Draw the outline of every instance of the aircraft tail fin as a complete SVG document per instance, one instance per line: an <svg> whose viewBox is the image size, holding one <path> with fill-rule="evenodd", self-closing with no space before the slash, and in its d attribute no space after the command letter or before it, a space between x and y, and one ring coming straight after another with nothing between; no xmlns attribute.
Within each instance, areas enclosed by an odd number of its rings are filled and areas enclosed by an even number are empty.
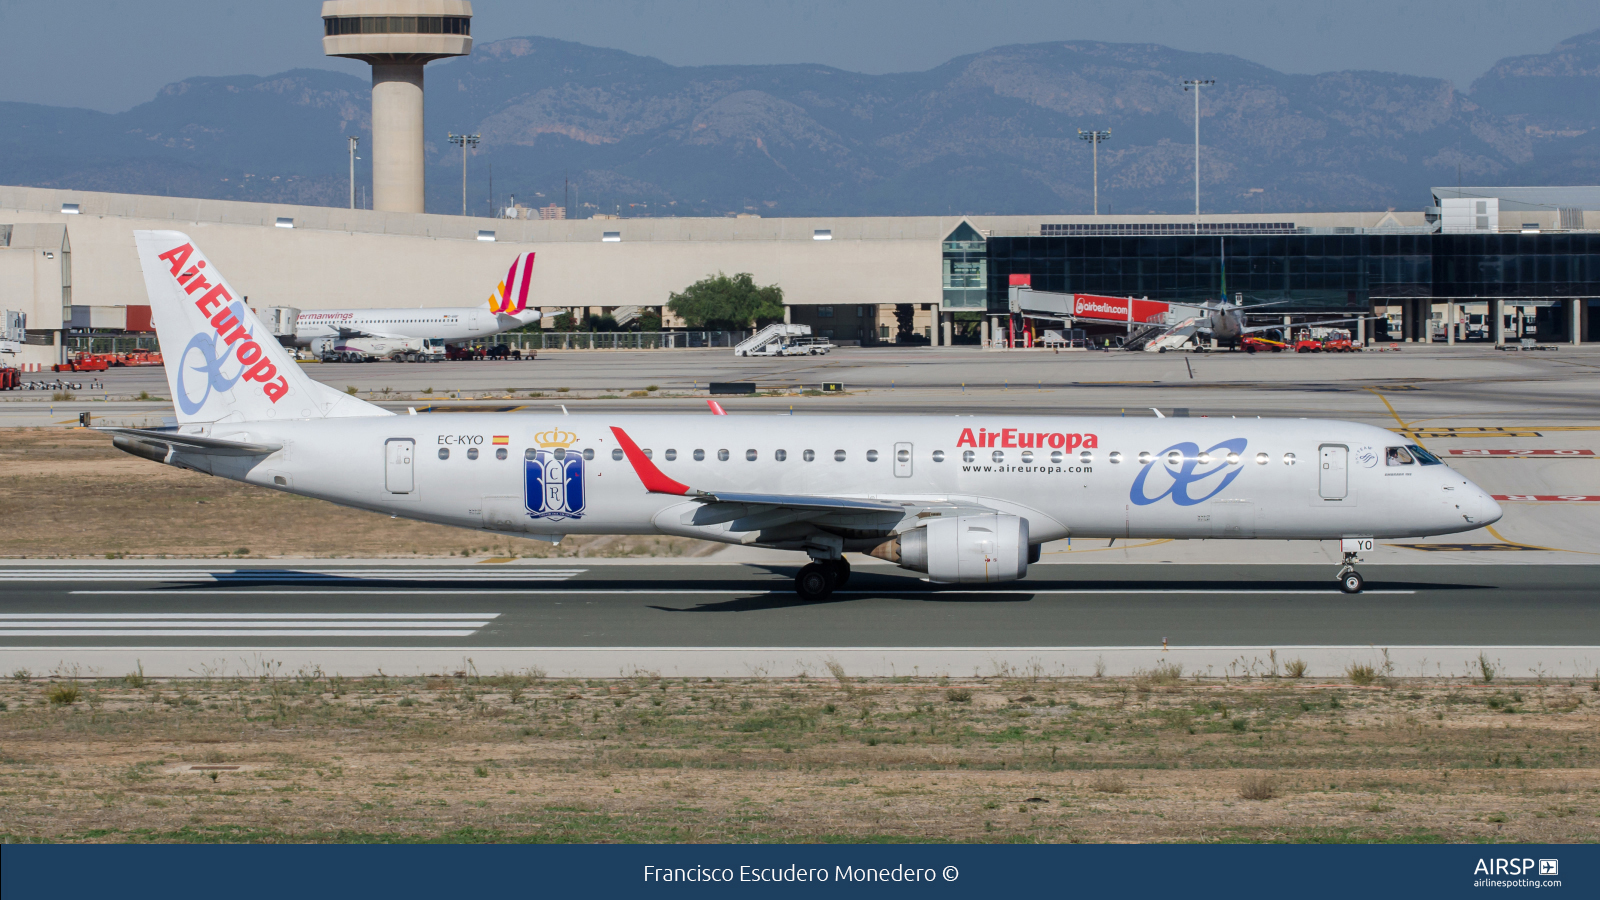
<svg viewBox="0 0 1600 900"><path fill-rule="evenodd" d="M532 271L536 253L526 252L516 257L506 275L488 299L489 308L492 313L515 316L525 311L527 305Z"/></svg>
<svg viewBox="0 0 1600 900"><path fill-rule="evenodd" d="M219 271L187 235L176 231L135 231L135 240L155 327L162 344L166 374L180 424L391 415L388 411L322 385L309 377L240 298Z"/></svg>

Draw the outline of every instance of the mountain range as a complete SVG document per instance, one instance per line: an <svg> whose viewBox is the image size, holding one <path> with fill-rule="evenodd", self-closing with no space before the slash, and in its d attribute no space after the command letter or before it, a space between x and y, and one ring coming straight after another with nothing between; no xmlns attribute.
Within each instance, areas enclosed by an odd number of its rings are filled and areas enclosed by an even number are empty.
<svg viewBox="0 0 1600 900"><path fill-rule="evenodd" d="M1099 151L1101 213L1182 213L1193 209L1193 95L1182 90L1183 79L1213 79L1201 96L1201 204L1205 212L1278 212L1420 208L1434 184L1592 184L1600 182L1600 30L1565 40L1547 53L1503 59L1461 93L1450 81L1372 71L1290 75L1229 55L1184 52L1153 44L1058 42L996 47L923 72L869 75L816 65L679 67L624 52L534 36L480 43L469 57L432 63L426 75L428 211L461 212L461 152L444 141L447 132L481 133L483 141L467 161L469 213L486 216L494 205L568 205L576 216L619 212L624 216L726 215L1086 214L1092 203L1091 149L1078 130L1111 130ZM275 75L192 78L166 86L149 102L118 114L21 103L0 103L0 184L341 206L348 199L347 134L370 146L370 85L363 79L328 70L298 69Z"/></svg>

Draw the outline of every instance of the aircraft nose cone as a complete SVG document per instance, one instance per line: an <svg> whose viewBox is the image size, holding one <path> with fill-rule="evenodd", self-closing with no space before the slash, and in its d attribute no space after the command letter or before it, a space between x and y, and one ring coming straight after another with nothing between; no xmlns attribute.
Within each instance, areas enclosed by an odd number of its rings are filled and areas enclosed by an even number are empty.
<svg viewBox="0 0 1600 900"><path fill-rule="evenodd" d="M1476 501L1477 513L1475 517L1477 524L1483 526L1492 525L1503 517L1503 509L1493 497L1480 489L1476 489Z"/></svg>

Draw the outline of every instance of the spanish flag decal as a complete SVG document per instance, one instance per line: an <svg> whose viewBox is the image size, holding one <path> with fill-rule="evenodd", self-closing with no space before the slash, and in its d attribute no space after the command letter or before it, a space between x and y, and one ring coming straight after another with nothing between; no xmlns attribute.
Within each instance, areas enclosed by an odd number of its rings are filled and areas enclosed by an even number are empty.
<svg viewBox="0 0 1600 900"><path fill-rule="evenodd" d="M507 445L509 442L509 437L504 435L495 435L492 439L492 444L497 446L502 445Z"/></svg>

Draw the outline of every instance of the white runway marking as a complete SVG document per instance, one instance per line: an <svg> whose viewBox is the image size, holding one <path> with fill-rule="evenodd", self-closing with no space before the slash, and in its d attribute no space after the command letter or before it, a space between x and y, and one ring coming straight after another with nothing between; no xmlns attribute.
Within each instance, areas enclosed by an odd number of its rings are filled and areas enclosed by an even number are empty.
<svg viewBox="0 0 1600 900"><path fill-rule="evenodd" d="M442 588L406 590L292 590L209 589L79 590L68 592L73 595L157 596L238 595L288 597L314 595L389 596L539 595L561 596L584 595L717 595L797 594L794 590L732 589L657 589L641 588L619 589L469 589L455 590ZM1015 589L953 588L945 591L917 590L854 591L835 591L834 595L875 596L937 596L945 594L1027 595L1144 595L1179 594L1204 595L1340 595L1338 588L1318 589L1101 589L1047 589L1035 590ZM1412 595L1416 590L1365 590L1362 595Z"/></svg>
<svg viewBox="0 0 1600 900"><path fill-rule="evenodd" d="M424 579L444 579L480 582L528 581L564 581L583 573L587 569L519 569L511 570L382 568L370 569L199 570L195 569L115 569L87 568L80 570L48 569L0 569L0 582L111 581L213 581L267 579L278 581L310 581L323 582L341 579L402 581Z"/></svg>
<svg viewBox="0 0 1600 900"><path fill-rule="evenodd" d="M17 613L0 615L0 637L461 637L470 636L496 619L499 613Z"/></svg>

